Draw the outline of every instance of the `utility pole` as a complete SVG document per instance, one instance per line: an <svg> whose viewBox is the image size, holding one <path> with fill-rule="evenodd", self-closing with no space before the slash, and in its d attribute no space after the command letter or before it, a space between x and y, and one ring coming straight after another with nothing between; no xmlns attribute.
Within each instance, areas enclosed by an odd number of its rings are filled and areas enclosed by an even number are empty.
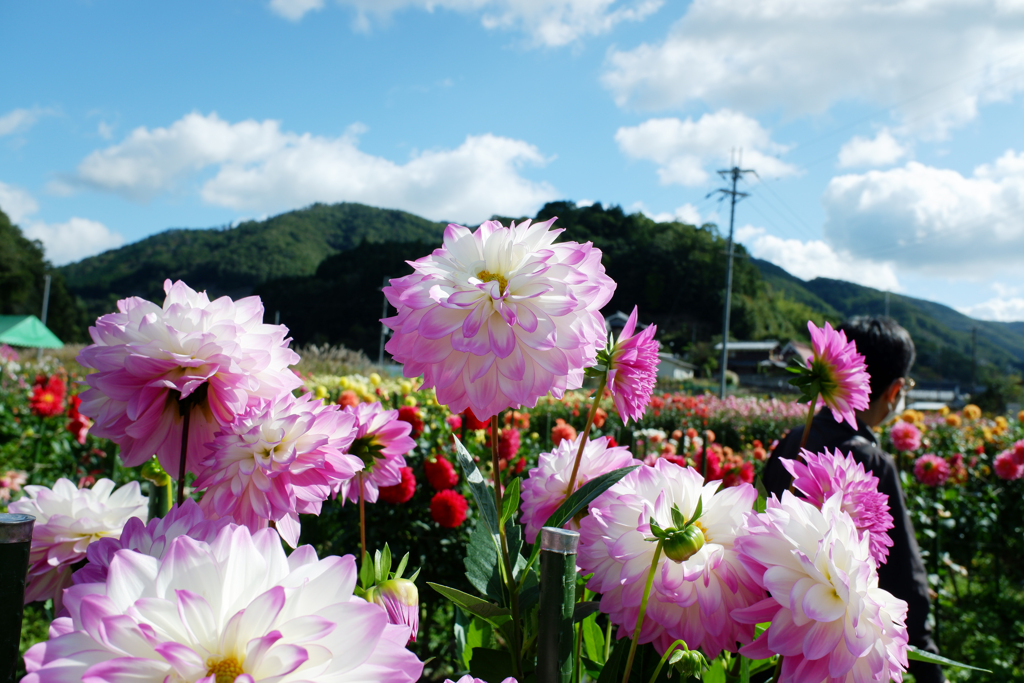
<svg viewBox="0 0 1024 683"><path fill-rule="evenodd" d="M722 348L720 368L721 372L720 396L723 400L726 395L726 376L728 356L728 343L731 308L731 296L734 250L734 228L735 208L738 198L747 197L748 193L736 191L738 180L746 173L757 173L751 169L741 169L738 165L734 165L731 169L719 170L718 174L724 179L732 178L732 189L721 188L712 192L708 196L719 193L723 196L728 195L731 199L729 236L727 246L727 268L723 325Z"/></svg>
<svg viewBox="0 0 1024 683"><path fill-rule="evenodd" d="M47 274L44 277L44 290L41 317L41 322L45 328L48 315L48 307L51 285L51 275ZM43 351L41 347L37 349L37 360L41 360Z"/></svg>

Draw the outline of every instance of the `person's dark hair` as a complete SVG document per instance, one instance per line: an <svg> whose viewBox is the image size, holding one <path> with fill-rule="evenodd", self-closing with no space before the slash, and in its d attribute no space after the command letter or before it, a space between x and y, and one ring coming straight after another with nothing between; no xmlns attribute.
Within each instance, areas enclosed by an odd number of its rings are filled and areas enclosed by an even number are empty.
<svg viewBox="0 0 1024 683"><path fill-rule="evenodd" d="M858 352L864 356L870 378L870 402L880 395L897 379L907 376L916 358L915 346L907 330L888 317L856 316L843 323L840 327L849 340L855 341Z"/></svg>

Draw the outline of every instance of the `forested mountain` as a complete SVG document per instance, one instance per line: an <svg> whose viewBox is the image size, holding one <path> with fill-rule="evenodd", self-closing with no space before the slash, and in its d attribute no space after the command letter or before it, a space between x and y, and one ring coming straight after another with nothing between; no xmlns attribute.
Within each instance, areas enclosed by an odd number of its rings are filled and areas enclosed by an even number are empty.
<svg viewBox="0 0 1024 683"><path fill-rule="evenodd" d="M37 241L28 239L17 226L12 224L6 214L0 209L0 315L34 315L40 318L43 301L44 275L51 274L51 287L47 322L50 329L62 340L73 341L83 338L86 333L86 315L67 288L64 278L44 257L43 246Z"/></svg>
<svg viewBox="0 0 1024 683"><path fill-rule="evenodd" d="M213 296L259 294L265 301L269 321L277 314L291 329L296 343L319 342L342 343L377 357L383 300L380 288L385 279L412 272L406 262L427 254L439 245L444 226L407 213L354 204L319 205L227 229L171 230L59 269L66 277L69 289L83 301L91 318L113 309L115 300L134 294L160 301L163 278L180 278ZM560 240L591 241L603 251L605 268L619 286L605 314L639 305L641 320L659 325L658 338L670 349L698 361L712 356L711 345L720 338L726 243L717 227L654 222L642 214L627 214L619 207L578 207L572 202L553 202L540 209L536 221L558 216L555 226L565 230ZM855 314L882 314L886 293L842 281L821 278L806 282L769 263L751 257L737 245L731 335L738 339L806 339L806 320L838 322ZM1019 373L1024 366L1024 323L994 323L973 320L939 304L893 294L889 302L890 313L913 334L920 354L915 374L923 379L969 380L971 371L972 329L976 328L979 366L991 373Z"/></svg>
<svg viewBox="0 0 1024 683"><path fill-rule="evenodd" d="M379 209L359 204L344 203L333 205L318 204L260 221L247 221L235 227L204 229L172 229L61 268L72 290L84 301L88 314L93 318L113 309L118 298L135 295L154 300L163 300L162 283L165 278L181 279L197 290L208 290L211 296L228 295L236 297L250 294L256 286L270 279L313 275L327 256L355 247L365 241L371 243L417 241L439 242L445 226L402 211Z"/></svg>

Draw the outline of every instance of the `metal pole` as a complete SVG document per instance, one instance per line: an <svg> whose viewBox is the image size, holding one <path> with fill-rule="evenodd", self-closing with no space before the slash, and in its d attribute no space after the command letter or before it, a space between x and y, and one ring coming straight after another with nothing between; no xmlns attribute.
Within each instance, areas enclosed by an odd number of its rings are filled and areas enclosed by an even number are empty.
<svg viewBox="0 0 1024 683"><path fill-rule="evenodd" d="M50 294L51 280L51 275L47 274L44 277L44 291L41 316L41 321L44 327L46 326L48 313L48 302ZM37 360L41 360L42 356L42 349L40 346L37 350Z"/></svg>
<svg viewBox="0 0 1024 683"><path fill-rule="evenodd" d="M573 623L573 612L575 607L576 569L575 563L579 538L579 532L544 526L541 531L540 574L537 651L537 683L571 683L573 678L573 646L574 642Z"/></svg>
<svg viewBox="0 0 1024 683"><path fill-rule="evenodd" d="M732 182L730 220L727 254L727 268L725 302L723 317L723 333L722 340L720 398L724 399L726 395L726 377L728 358L728 344L731 308L731 296L734 248L734 222L736 198L736 188L740 173L740 169L734 166L731 170Z"/></svg>
<svg viewBox="0 0 1024 683"><path fill-rule="evenodd" d="M19 659L19 646L23 615L24 595L33 527L36 518L30 515L10 513L0 513L0 683L14 683Z"/></svg>

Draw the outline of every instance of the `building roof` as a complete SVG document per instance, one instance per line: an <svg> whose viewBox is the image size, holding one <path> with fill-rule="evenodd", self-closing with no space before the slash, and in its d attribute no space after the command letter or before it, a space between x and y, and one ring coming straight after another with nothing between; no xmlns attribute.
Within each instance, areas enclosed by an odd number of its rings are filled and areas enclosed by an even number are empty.
<svg viewBox="0 0 1024 683"><path fill-rule="evenodd" d="M668 352L658 352L659 362L667 362L683 368L692 369L697 369L697 366L693 364L683 360Z"/></svg>
<svg viewBox="0 0 1024 683"><path fill-rule="evenodd" d="M769 352L777 347L780 343L776 340L767 340L763 341L730 341L727 348L731 351L762 351ZM720 342L713 347L717 350L722 350L722 343Z"/></svg>
<svg viewBox="0 0 1024 683"><path fill-rule="evenodd" d="M39 319L32 315L9 316L0 316L0 343L6 343L13 346L51 348L63 348L63 342L52 333Z"/></svg>

